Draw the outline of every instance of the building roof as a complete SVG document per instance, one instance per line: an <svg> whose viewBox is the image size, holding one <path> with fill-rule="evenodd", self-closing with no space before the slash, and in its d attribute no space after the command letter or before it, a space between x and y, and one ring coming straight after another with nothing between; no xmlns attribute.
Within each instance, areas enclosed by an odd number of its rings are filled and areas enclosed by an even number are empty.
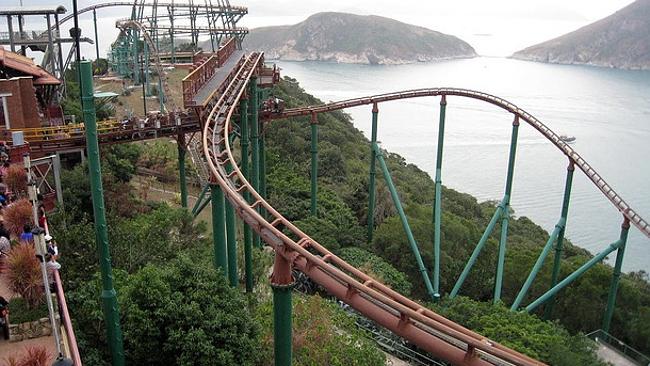
<svg viewBox="0 0 650 366"><path fill-rule="evenodd" d="M41 67L35 64L33 60L22 55L5 50L3 47L0 47L0 68L8 68L33 77L33 81L34 85L57 85L61 83L61 81Z"/></svg>
<svg viewBox="0 0 650 366"><path fill-rule="evenodd" d="M63 14L67 11L65 7L61 5L56 6L18 6L0 7L0 15L36 15L59 14Z"/></svg>

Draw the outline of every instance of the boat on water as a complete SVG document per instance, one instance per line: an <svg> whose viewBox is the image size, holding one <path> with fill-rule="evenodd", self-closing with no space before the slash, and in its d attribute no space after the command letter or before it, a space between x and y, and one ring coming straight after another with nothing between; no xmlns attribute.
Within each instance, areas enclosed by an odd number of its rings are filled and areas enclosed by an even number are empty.
<svg viewBox="0 0 650 366"><path fill-rule="evenodd" d="M560 136L560 140L566 143L572 143L577 139L574 136L562 135Z"/></svg>

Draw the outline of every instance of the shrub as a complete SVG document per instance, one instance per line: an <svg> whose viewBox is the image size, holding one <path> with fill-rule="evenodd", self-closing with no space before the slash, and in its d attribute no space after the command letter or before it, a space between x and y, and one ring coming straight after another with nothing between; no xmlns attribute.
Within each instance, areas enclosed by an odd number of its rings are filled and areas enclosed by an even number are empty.
<svg viewBox="0 0 650 366"><path fill-rule="evenodd" d="M42 346L29 346L31 347L26 347L20 358L16 358L14 355L4 360L7 366L47 366L51 363L52 355L48 352L46 348Z"/></svg>
<svg viewBox="0 0 650 366"><path fill-rule="evenodd" d="M27 188L27 174L23 166L19 164L12 164L8 169L6 174L5 181L10 191L15 195L19 195L25 193Z"/></svg>
<svg viewBox="0 0 650 366"><path fill-rule="evenodd" d="M400 293L409 296L411 289L411 284L408 280L405 274L401 272L380 257L363 249L354 247L349 247L341 250L338 254L342 259L374 278L390 287L394 290Z"/></svg>
<svg viewBox="0 0 650 366"><path fill-rule="evenodd" d="M259 356L259 330L248 310L244 295L238 290L229 287L222 275L210 268L208 264L199 265L196 261L185 257L167 262L164 267L149 265L132 275L127 275L121 271L115 271L115 287L118 292L127 365L169 365L173 366L206 365L255 365ZM73 316L77 321L78 337L82 339L82 354L104 352L108 349L104 331L100 300L97 295L100 291L99 277L69 295ZM102 359L110 359L106 353Z"/></svg>
<svg viewBox="0 0 650 366"><path fill-rule="evenodd" d="M26 199L21 199L7 206L3 211L3 215L5 226L14 236L19 236L23 231L24 224L31 224L33 213L31 203Z"/></svg>
<svg viewBox="0 0 650 366"><path fill-rule="evenodd" d="M9 282L9 286L12 291L18 294L26 300L30 308L36 307L43 298L43 288L42 275L39 263L36 257L36 253L33 245L27 244L20 244L15 246L11 249L7 263L7 278Z"/></svg>

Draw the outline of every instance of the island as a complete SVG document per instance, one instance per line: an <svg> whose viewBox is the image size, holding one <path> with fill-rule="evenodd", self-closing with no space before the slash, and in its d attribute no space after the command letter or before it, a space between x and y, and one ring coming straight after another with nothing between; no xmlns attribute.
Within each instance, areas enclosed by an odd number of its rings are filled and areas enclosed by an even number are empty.
<svg viewBox="0 0 650 366"><path fill-rule="evenodd" d="M638 0L605 18L565 35L527 48L514 53L511 57L516 59L561 64L577 64L599 66L624 69L650 70L650 0Z"/></svg>
<svg viewBox="0 0 650 366"><path fill-rule="evenodd" d="M333 12L323 12L312 15L304 21L295 25L266 27L252 29L245 39L244 48L251 50L263 50L267 59L294 61L324 61L342 63L390 65L476 57L476 52L468 43L454 36L441 33L422 27L411 25L387 18L373 15L365 16Z"/></svg>

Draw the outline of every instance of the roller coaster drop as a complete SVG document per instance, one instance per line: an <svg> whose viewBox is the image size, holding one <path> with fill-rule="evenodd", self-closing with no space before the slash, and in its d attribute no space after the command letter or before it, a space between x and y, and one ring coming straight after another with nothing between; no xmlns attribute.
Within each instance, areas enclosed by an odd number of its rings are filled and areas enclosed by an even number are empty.
<svg viewBox="0 0 650 366"><path fill-rule="evenodd" d="M530 311L545 303L549 312L556 293L612 252L618 251L603 327L606 331L612 317L627 235L631 223L649 238L650 226L596 173L594 169L556 134L530 114L503 99L483 93L464 89L442 88L423 89L380 95L272 113L261 121L259 111L261 93L258 87L266 76L263 53L252 53L244 56L227 71L224 80L204 105L204 112L194 108L196 116L183 118L199 118L202 131L200 143L204 158L194 161L209 174L209 182L192 212L196 213L212 201L215 265L223 271L232 286L237 286L236 234L235 215L244 221L243 241L247 292L253 287L251 273L253 244L259 248L261 239L275 251L275 261L271 279L274 295L274 321L276 365L291 365L291 308L292 268L301 271L332 294L364 315L438 358L457 365L539 365L543 364L471 331L443 317L394 291L336 256L286 219L266 201L264 137L259 130L276 119L300 116L311 116L310 127L312 132L311 213L317 215L318 114L363 105L372 105L372 132L369 151L371 159L368 225L368 241L372 240L376 166L378 164L387 184L429 294L435 300L441 296L439 285L440 268L442 160L446 108L449 97L461 97L481 100L503 109L513 115L512 134L504 197L449 296L456 296L497 222L502 220L494 299L499 301L508 232L508 212L514 171L519 124L523 121L533 127L558 148L569 160L561 216L529 276L512 306L512 310L518 310L541 266L556 242L552 281L549 291L528 305L525 310ZM440 96L439 136L435 183L436 191L434 206L434 254L433 283L423 262L377 140L378 104L401 99ZM559 267L568 211L573 174L577 165L624 217L620 238L565 279L559 282ZM183 206L187 207L183 159L187 147L183 123L176 123L179 143L179 165ZM145 26L134 19L122 23L124 33L135 30L143 35L153 53L157 54L156 45ZM238 160L235 156L233 142L238 136L242 150ZM233 121L236 114L240 116L238 127ZM160 84L167 84L162 70ZM160 66L161 60L157 56L153 61ZM175 111L170 113L169 121L173 121ZM173 127L157 125L158 130ZM123 141L103 140L99 140L106 143Z"/></svg>

